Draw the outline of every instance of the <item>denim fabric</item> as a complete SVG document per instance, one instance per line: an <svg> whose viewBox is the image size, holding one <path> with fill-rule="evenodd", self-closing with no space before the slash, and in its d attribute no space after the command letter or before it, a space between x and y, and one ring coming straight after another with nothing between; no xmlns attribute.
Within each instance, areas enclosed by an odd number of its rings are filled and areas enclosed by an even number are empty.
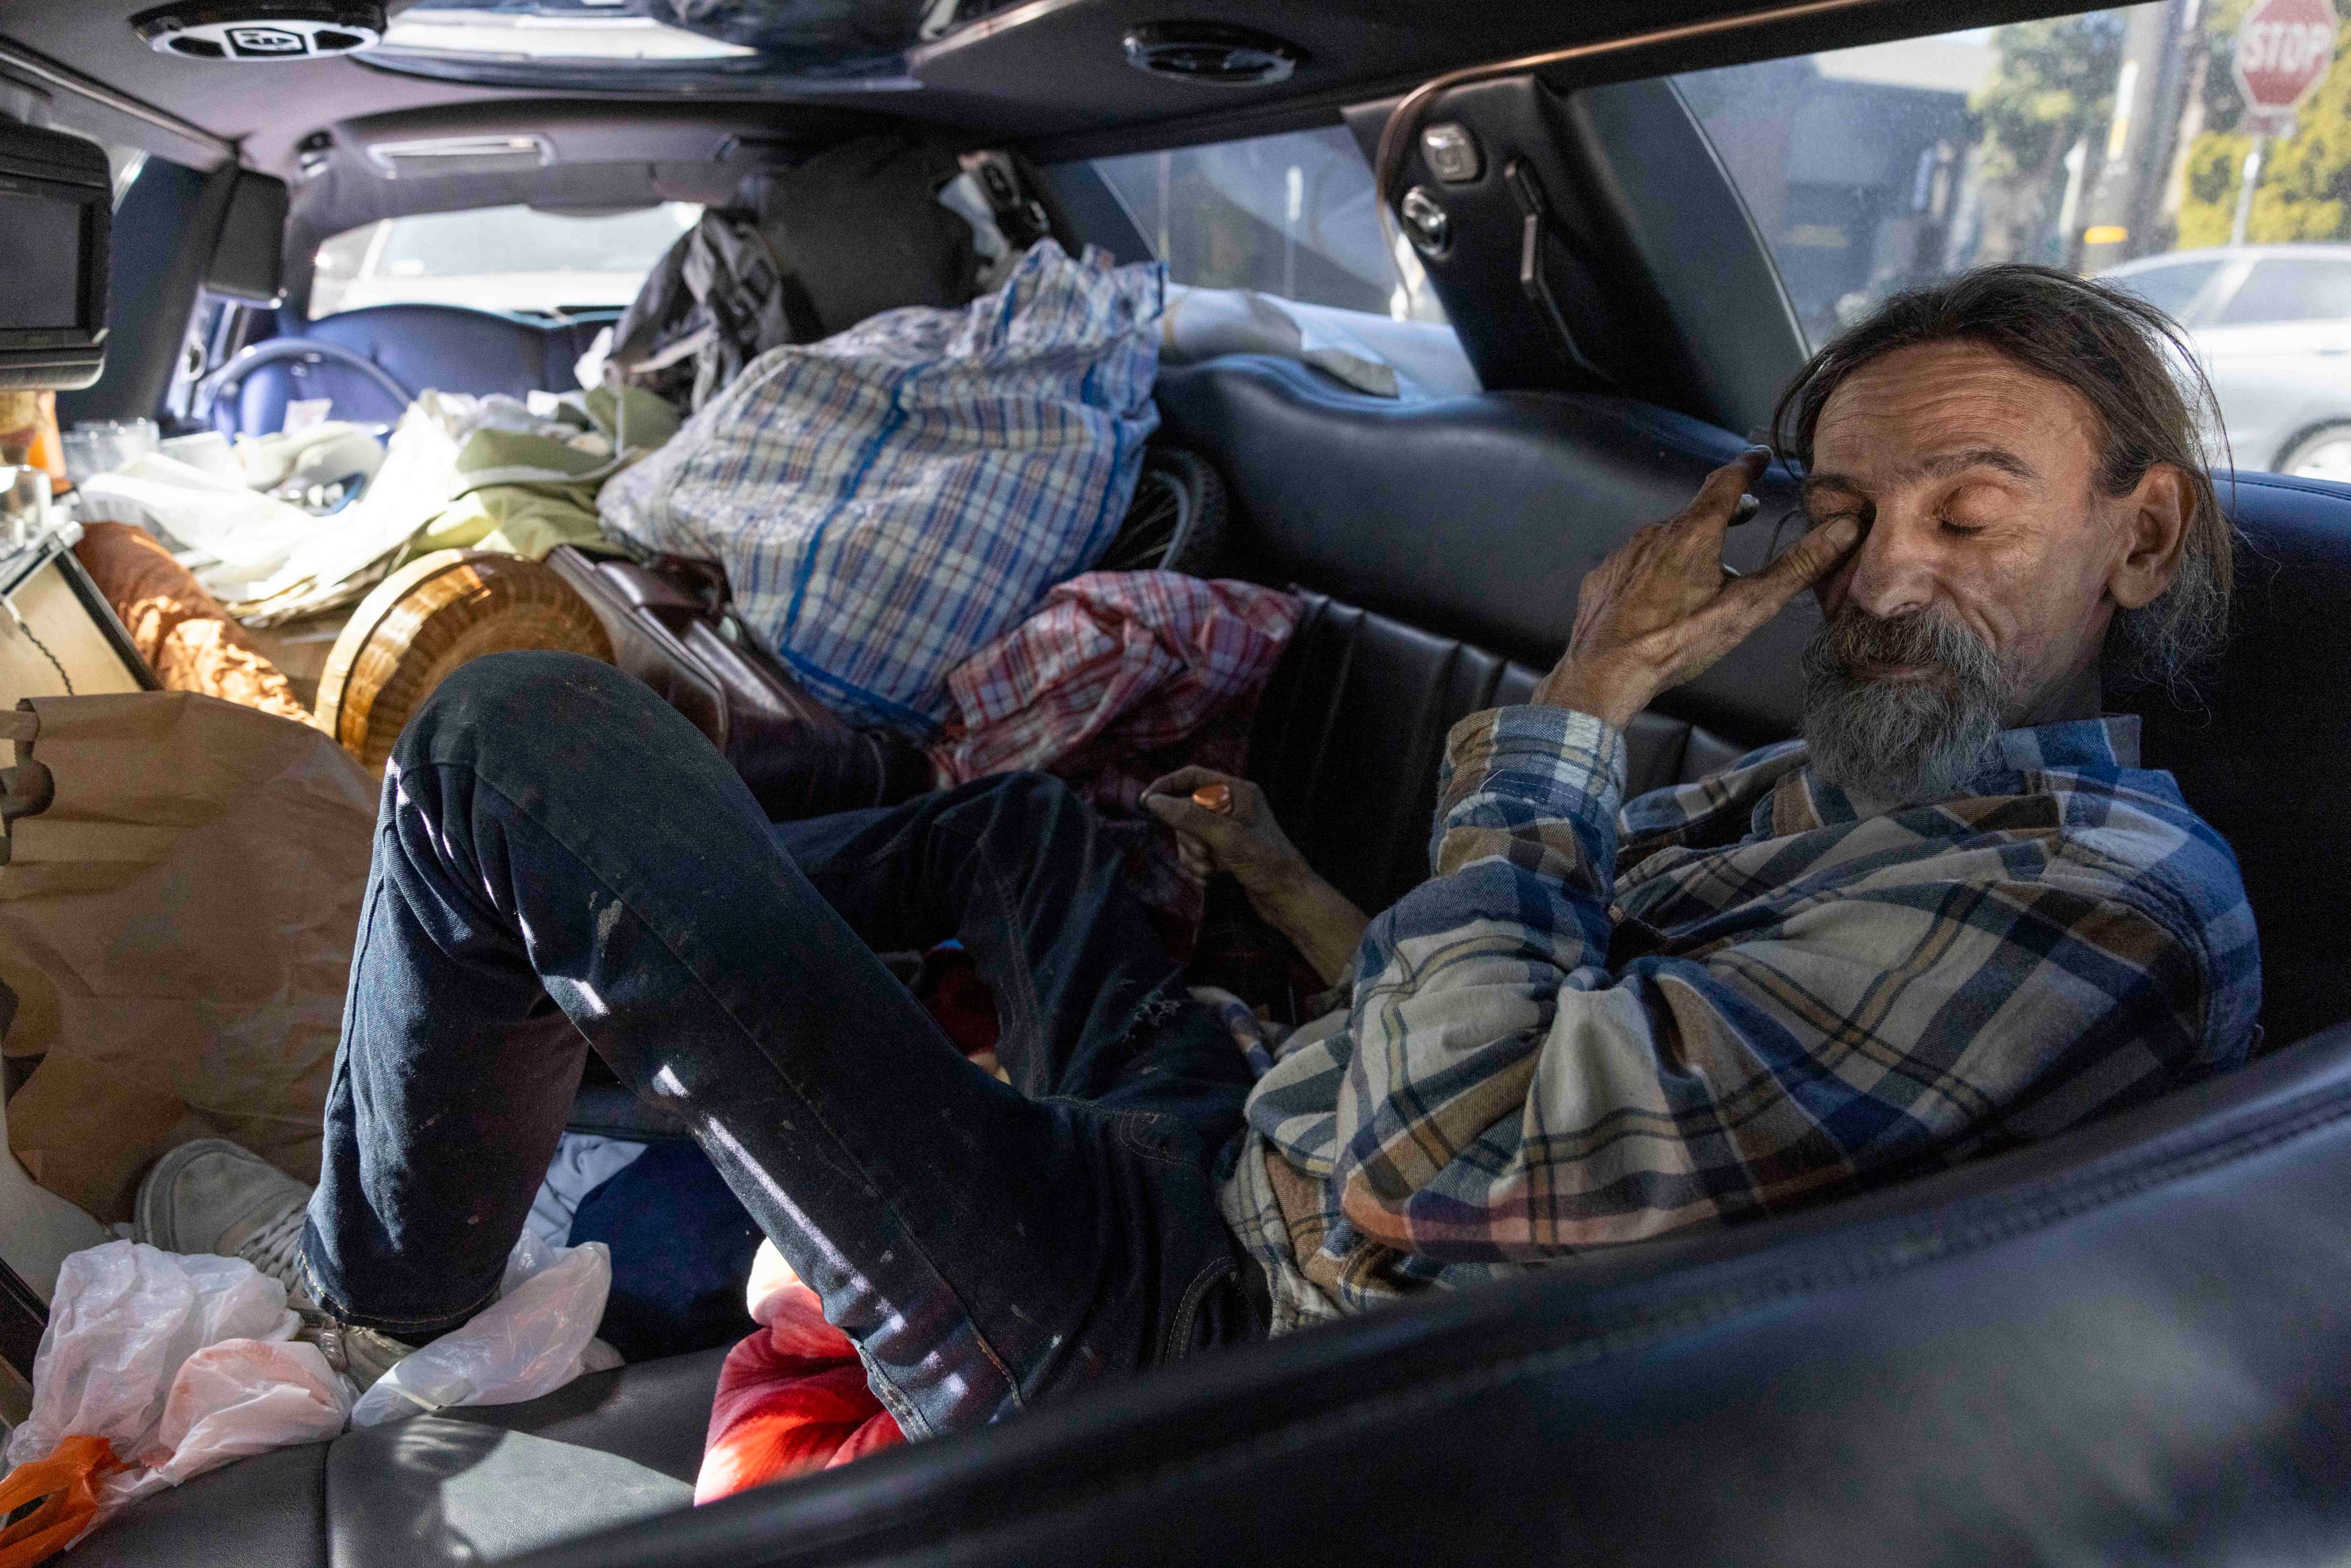
<svg viewBox="0 0 2351 1568"><path fill-rule="evenodd" d="M863 1354L875 1391L912 1435L975 1427L1081 1383L1264 1331L1262 1300L1217 1209L1210 1162L1238 1132L1249 1069L1217 1020L1196 1004L1118 875L1118 847L1090 810L1055 780L1015 774L881 810L776 828L700 734L635 680L574 655L511 653L473 662L445 683L409 726L391 761L306 1244L310 1285L329 1310L393 1334L422 1337L460 1322L489 1300L559 1134L590 1045L638 1092L671 1100L743 1204ZM971 1067L873 953L959 936L998 998L1009 1087Z"/></svg>

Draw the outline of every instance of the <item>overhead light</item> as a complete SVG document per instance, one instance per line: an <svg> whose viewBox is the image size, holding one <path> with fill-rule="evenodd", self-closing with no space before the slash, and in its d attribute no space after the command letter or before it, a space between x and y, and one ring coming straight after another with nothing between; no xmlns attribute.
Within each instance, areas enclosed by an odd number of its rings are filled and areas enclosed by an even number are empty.
<svg viewBox="0 0 2351 1568"><path fill-rule="evenodd" d="M373 47L385 30L384 5L372 0L185 0L132 16L132 30L156 52L190 58L222 61L287 61L335 57Z"/></svg>
<svg viewBox="0 0 2351 1568"><path fill-rule="evenodd" d="M550 165L556 161L552 144L544 135L527 133L505 135L479 135L381 142L369 145L368 157L388 179L528 172Z"/></svg>
<svg viewBox="0 0 2351 1568"><path fill-rule="evenodd" d="M1222 86L1268 85L1288 79L1304 58L1302 51L1280 38L1249 28L1221 23L1173 21L1138 25L1123 36L1126 62L1139 69L1171 78Z"/></svg>
<svg viewBox="0 0 2351 1568"><path fill-rule="evenodd" d="M670 26L649 16L622 12L606 16L511 10L490 11L462 6L424 5L410 8L392 19L382 39L385 49L421 56L442 56L474 60L659 62L706 61L756 56L758 50Z"/></svg>

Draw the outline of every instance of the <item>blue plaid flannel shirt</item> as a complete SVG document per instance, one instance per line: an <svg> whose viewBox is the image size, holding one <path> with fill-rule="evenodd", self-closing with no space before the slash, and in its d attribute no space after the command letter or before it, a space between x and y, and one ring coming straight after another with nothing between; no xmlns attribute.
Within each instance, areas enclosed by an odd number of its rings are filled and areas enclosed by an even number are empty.
<svg viewBox="0 0 2351 1568"><path fill-rule="evenodd" d="M1620 803L1625 766L1623 734L1580 712L1521 706L1469 716L1450 733L1432 845L1433 877L1372 923L1355 959L1350 1005L1282 1040L1249 1103L1249 1130L1221 1194L1225 1216L1272 1280L1277 1333L1437 1281L1459 1284L1581 1251L1752 1217L1896 1173L2047 1134L2243 1061L2257 1036L2259 959L2252 917L2230 847L2186 805L2169 775L2137 767L2137 720L2118 716L2011 731L1961 799L1871 814L1810 773L1800 741L1761 751L1708 779Z"/></svg>

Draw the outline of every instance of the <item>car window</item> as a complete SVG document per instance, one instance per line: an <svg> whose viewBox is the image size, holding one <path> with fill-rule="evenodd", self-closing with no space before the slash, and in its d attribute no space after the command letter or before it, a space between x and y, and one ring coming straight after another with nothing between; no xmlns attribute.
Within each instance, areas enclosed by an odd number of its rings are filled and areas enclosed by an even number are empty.
<svg viewBox="0 0 2351 1568"><path fill-rule="evenodd" d="M1383 235L1370 168L1349 131L1336 127L1094 161L1093 167L1112 188L1175 282L1200 287L1246 288L1308 303L1327 305L1406 319L1442 322L1445 315L1409 247Z"/></svg>
<svg viewBox="0 0 2351 1568"><path fill-rule="evenodd" d="M1803 330L1814 347L1893 294L1987 264L2022 260L2095 277L2154 257L2181 256L2178 267L2126 270L2113 280L2170 313L2185 310L2224 266L2251 261L2248 280L2216 319L2181 322L2211 379L2233 461L2245 467L2343 473L2339 454L2314 468L2326 442L2351 451L2351 383L2324 354L2343 345L2315 337L2300 349L2203 335L2230 322L2351 319L2351 255L2295 254L2351 238L2351 30L2309 20L2281 23L2249 0L2212 0L2099 10L1680 75L1671 79L1714 146L1775 260ZM2257 113L2238 62L2241 39L2246 68L2273 98L2284 66L2313 88L2293 110Z"/></svg>
<svg viewBox="0 0 2351 1568"><path fill-rule="evenodd" d="M2259 261L2216 318L2219 325L2351 319L2351 260L2278 257Z"/></svg>
<svg viewBox="0 0 2351 1568"><path fill-rule="evenodd" d="M674 203L619 213L580 215L508 206L413 215L381 221L334 236L321 246L315 260L309 314L315 319L350 309L392 303L443 303L507 311L626 305L652 267L699 218L699 206Z"/></svg>
<svg viewBox="0 0 2351 1568"><path fill-rule="evenodd" d="M2216 259L2138 268L2113 276L2112 282L2184 323L2188 320L2187 308L2220 269L2221 263Z"/></svg>

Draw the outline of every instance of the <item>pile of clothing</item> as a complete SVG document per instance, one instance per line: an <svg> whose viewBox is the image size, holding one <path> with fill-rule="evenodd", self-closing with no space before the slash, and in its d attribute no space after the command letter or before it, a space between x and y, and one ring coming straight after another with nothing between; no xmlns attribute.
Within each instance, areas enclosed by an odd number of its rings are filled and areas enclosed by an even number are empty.
<svg viewBox="0 0 2351 1568"><path fill-rule="evenodd" d="M234 464L200 466L158 452L84 481L78 504L80 517L137 525L167 545L203 587L246 627L274 626L349 604L404 560L432 549L464 546L539 559L560 542L605 548L593 504L604 481L670 437L679 426L675 412L651 392L595 390L572 398L537 393L531 400L424 392L411 405L383 447L358 427L330 422L304 431L239 442ZM321 515L302 504L331 470L339 489L358 497Z"/></svg>

